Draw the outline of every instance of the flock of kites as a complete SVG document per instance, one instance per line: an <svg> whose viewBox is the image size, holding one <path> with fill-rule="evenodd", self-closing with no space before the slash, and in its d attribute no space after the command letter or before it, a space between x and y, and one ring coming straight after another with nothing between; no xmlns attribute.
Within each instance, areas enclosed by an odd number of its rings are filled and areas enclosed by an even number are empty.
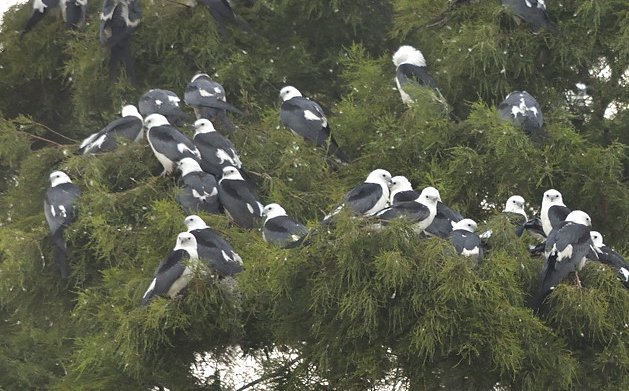
<svg viewBox="0 0 629 391"><path fill-rule="evenodd" d="M223 279L243 271L242 260L229 243L208 226L195 212L224 213L238 226L247 229L262 227L263 240L284 249L302 245L310 230L290 216L277 202L263 206L232 142L214 127L215 122L223 133L230 134L236 129L226 113L242 114L240 110L226 102L225 89L204 72L194 75L184 91L184 102L194 110L195 119L181 109L179 97L172 91L153 88L140 97L138 106L128 105L122 109L122 116L84 140L78 149L81 154L96 154L114 150L122 140L141 141L145 135L154 155L163 167L162 177L179 170L182 186L176 200L189 216L183 221L188 230L179 234L173 251L160 263L142 300L142 306L158 295L174 297L186 286L197 268L206 268ZM394 219L404 218L412 222L415 232L450 240L458 254L482 261L485 243L491 235L491 231L476 235L477 223L461 215L444 204L437 189L428 186L418 194L405 176L393 176L386 170L376 169L361 183L349 191L336 209L322 220L322 224L329 224L343 209L356 216L371 216L375 219L374 229ZM516 194L506 201L504 212L516 226L516 234L520 236L526 231L540 238L540 244L530 249L533 254L544 254L545 262L541 270L539 287L532 303L533 308L538 309L549 292L568 275L581 269L587 259L606 263L616 270L622 282L629 288L629 266L620 255L603 244L602 234L590 230L592 220L585 212L567 209L558 190L550 189L544 193L539 219L529 219L524 209L524 199ZM296 135L325 150L331 163L347 164L350 160L331 134L326 116L320 105L300 93L295 87L286 86L278 93L282 102L279 113L282 124ZM67 250L62 231L76 219L75 202L81 191L64 172L53 171L44 202L44 211L52 236L54 259L63 278L68 277ZM133 77L128 42L131 33L138 25L141 13L139 0L105 0L101 17L100 39L102 44L111 48L110 73L115 73L118 62L124 62L129 77ZM392 57L396 70L395 80L403 102L408 105L414 104L419 90L428 91L436 102L446 103L434 79L429 73L422 52L411 46L401 46ZM520 128L536 141L545 139L541 108L533 96L524 91L514 91L497 107L500 117ZM29 32L50 7L61 5L65 22L70 26L80 26L84 19L87 0L33 0L33 13L24 30ZM531 25L536 33L542 29L557 30L549 19L543 1L525 0L502 0L503 4L516 16ZM223 34L226 22L249 28L244 21L237 18L227 1L198 0L208 7ZM191 140L176 127L194 121L195 134ZM451 3L458 5L466 0L458 0Z"/></svg>

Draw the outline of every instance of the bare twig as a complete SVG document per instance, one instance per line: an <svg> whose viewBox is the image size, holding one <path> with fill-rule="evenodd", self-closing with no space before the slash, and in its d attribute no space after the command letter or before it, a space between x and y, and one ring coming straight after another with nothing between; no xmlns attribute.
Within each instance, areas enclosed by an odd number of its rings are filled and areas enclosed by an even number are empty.
<svg viewBox="0 0 629 391"><path fill-rule="evenodd" d="M31 134L27 132L22 131L18 131L18 132L23 133L35 139L39 140L61 147L66 147L63 145L48 139L38 136Z"/></svg>
<svg viewBox="0 0 629 391"><path fill-rule="evenodd" d="M60 133L41 123L31 120L32 123L41 127L61 137L73 142L73 143L77 143L79 141L74 139L73 139L64 135Z"/></svg>

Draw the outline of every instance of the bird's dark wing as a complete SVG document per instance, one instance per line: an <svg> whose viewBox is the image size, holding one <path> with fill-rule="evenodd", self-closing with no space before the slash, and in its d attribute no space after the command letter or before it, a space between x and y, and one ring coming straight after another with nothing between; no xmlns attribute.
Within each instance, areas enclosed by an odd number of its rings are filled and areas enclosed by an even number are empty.
<svg viewBox="0 0 629 391"><path fill-rule="evenodd" d="M380 185L373 183L362 182L363 183L354 188L346 195L344 204L350 208L354 213L363 214L369 211L380 199L383 195L382 189Z"/></svg>
<svg viewBox="0 0 629 391"><path fill-rule="evenodd" d="M427 86L431 88L436 89L437 85L435 81L432 77L427 71L426 67L419 66L407 63L399 65L396 72L396 77L401 87L413 82L419 85Z"/></svg>
<svg viewBox="0 0 629 391"><path fill-rule="evenodd" d="M203 211L214 214L221 213L222 209L218 196L218 190L215 178L210 174L203 172L195 172L187 175L182 178L184 186L177 196L177 200L185 212L189 214L199 211Z"/></svg>
<svg viewBox="0 0 629 391"><path fill-rule="evenodd" d="M209 267L217 272L220 276L231 276L240 272L243 270L242 261L233 249L231 245L210 228L190 231L197 240L197 244L200 258L207 261Z"/></svg>
<svg viewBox="0 0 629 391"><path fill-rule="evenodd" d="M143 306L148 304L153 297L166 294L174 283L182 276L186 268L186 267L181 261L184 259L171 253L171 255L167 258L167 262L162 261L163 265L159 265L164 267L156 273L153 280L144 295L141 304ZM183 251L187 256L187 253L183 250L176 250L179 251Z"/></svg>
<svg viewBox="0 0 629 391"><path fill-rule="evenodd" d="M422 221L429 217L430 211L426 205L413 201L406 201L404 202L399 202L377 213L376 217L383 220L391 220L400 217L405 217L414 222Z"/></svg>
<svg viewBox="0 0 629 391"><path fill-rule="evenodd" d="M62 9L63 16L67 27L70 28L77 28L81 26L85 23L85 18L87 3L82 4L76 0L63 0Z"/></svg>
<svg viewBox="0 0 629 391"><path fill-rule="evenodd" d="M543 28L549 29L553 32L557 32L557 28L551 20L546 10L544 3L536 0L502 0L502 4L508 9L523 20L533 27L534 31L537 31Z"/></svg>
<svg viewBox="0 0 629 391"><path fill-rule="evenodd" d="M522 231L524 230L528 231L535 236L545 238L546 236L543 230L541 220L538 218L534 218L525 222L522 226ZM517 236L521 236L522 232L520 232Z"/></svg>
<svg viewBox="0 0 629 391"><path fill-rule="evenodd" d="M398 192L394 195L393 200L393 204L395 204L401 202L416 201L419 197L419 193L418 193L413 190L407 190L409 191L404 191Z"/></svg>
<svg viewBox="0 0 629 391"><path fill-rule="evenodd" d="M40 11L34 7L37 3L33 2L33 9L32 13L30 17L27 21L24 28L20 34L23 35L31 30L35 25L41 21L45 15L50 9L59 5L60 0L42 0L42 3L46 6Z"/></svg>
<svg viewBox="0 0 629 391"><path fill-rule="evenodd" d="M222 86L218 83L204 79L197 79L195 82L188 84L184 92L184 99L185 103L192 107L199 108L203 107L230 111L242 115L243 113L238 109L225 101L225 92Z"/></svg>
<svg viewBox="0 0 629 391"><path fill-rule="evenodd" d="M459 255L466 255L466 252L469 252L478 249L478 254L476 257L479 263L482 259L483 253L483 249L481 240L479 236L475 233L464 230L453 230L450 235L450 240Z"/></svg>
<svg viewBox="0 0 629 391"><path fill-rule="evenodd" d="M76 218L75 203L81 192L77 186L71 183L64 183L48 189L45 196L44 207L45 216L51 232L53 233L72 222Z"/></svg>
<svg viewBox="0 0 629 391"><path fill-rule="evenodd" d="M265 240L270 243L283 247L291 247L301 242L308 233L308 229L306 227L287 216L279 216L266 221L263 228L263 235Z"/></svg>
<svg viewBox="0 0 629 391"><path fill-rule="evenodd" d="M442 238L447 238L452 231L452 222L457 222L463 219L463 218L460 214L438 200L437 207L437 212L431 224L427 227L425 231L431 235L436 236Z"/></svg>
<svg viewBox="0 0 629 391"><path fill-rule="evenodd" d="M303 97L295 97L282 103L280 110L280 119L283 124L297 134L318 146L325 146L330 136L330 132L327 123L327 119L318 104Z"/></svg>
<svg viewBox="0 0 629 391"><path fill-rule="evenodd" d="M243 180L221 180L219 183L219 198L226 212L233 220L238 225L245 228L255 228L258 224L262 212L261 205L257 200L247 183Z"/></svg>
<svg viewBox="0 0 629 391"><path fill-rule="evenodd" d="M125 117L119 118L111 122L105 127L85 140L92 140L86 143L84 140L84 144L79 150L79 152L84 154L111 151L117 147L116 137L123 137L133 141L135 141L143 130L143 125L141 120L134 116L129 116ZM105 134L106 139L101 142L97 141Z"/></svg>
<svg viewBox="0 0 629 391"><path fill-rule="evenodd" d="M181 133L175 128L168 125L152 127L147 133L147 137L153 148L173 161L178 161L185 157L189 157L197 160L199 159L198 150L192 141L186 136Z"/></svg>
<svg viewBox="0 0 629 391"><path fill-rule="evenodd" d="M553 229L559 228L560 223L564 222L566 218L571 211L570 209L564 206L560 205L554 205L549 208L548 213L548 217L550 222Z"/></svg>

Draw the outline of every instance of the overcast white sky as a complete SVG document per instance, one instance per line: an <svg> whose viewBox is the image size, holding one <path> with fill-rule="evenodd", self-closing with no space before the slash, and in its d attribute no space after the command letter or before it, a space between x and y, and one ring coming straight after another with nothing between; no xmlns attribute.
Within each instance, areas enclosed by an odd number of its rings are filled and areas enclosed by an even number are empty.
<svg viewBox="0 0 629 391"><path fill-rule="evenodd" d="M25 3L29 0L0 0L0 21L2 20L2 16L7 9L13 5L19 3Z"/></svg>

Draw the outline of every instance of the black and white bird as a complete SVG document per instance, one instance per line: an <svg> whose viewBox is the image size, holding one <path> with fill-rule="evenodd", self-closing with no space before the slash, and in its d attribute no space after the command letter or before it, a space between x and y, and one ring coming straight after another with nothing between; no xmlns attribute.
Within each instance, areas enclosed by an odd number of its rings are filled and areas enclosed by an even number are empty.
<svg viewBox="0 0 629 391"><path fill-rule="evenodd" d="M591 220L587 213L579 210L571 211L564 221L551 231L547 238L545 250L545 261L540 274L540 280L536 295L533 300L533 308L538 310L547 294L560 282L568 276L571 272L575 272L577 283L580 287L580 283L576 274L584 265L588 255L596 257L595 251L590 234Z"/></svg>
<svg viewBox="0 0 629 391"><path fill-rule="evenodd" d="M61 6L62 16L67 28L78 28L82 27L85 23L85 19L87 7L88 0L61 0Z"/></svg>
<svg viewBox="0 0 629 391"><path fill-rule="evenodd" d="M426 228L425 232L426 234L444 239L447 239L452 231L453 224L462 220L464 217L450 207L439 200L437 204L436 214L431 224Z"/></svg>
<svg viewBox="0 0 629 391"><path fill-rule="evenodd" d="M405 176L395 176L391 178L389 201L389 205L393 205L400 202L409 201L414 201L419 197L419 193L413 190L412 184L410 182Z"/></svg>
<svg viewBox="0 0 629 391"><path fill-rule="evenodd" d="M111 151L117 147L119 138L127 139L136 142L142 140L143 136L143 119L134 105L127 105L122 108L121 114L121 118L116 119L99 131L86 138L80 145L78 152L82 154L93 154Z"/></svg>
<svg viewBox="0 0 629 391"><path fill-rule="evenodd" d="M242 169L242 163L232 142L217 131L208 119L199 119L194 123L195 133L193 137L193 141L201 155L200 163L203 170L218 177L222 176L223 168L227 166L233 166L239 169Z"/></svg>
<svg viewBox="0 0 629 391"><path fill-rule="evenodd" d="M306 97L302 96L301 92L292 86L284 86L280 92L280 97L283 102L280 107L280 117L281 123L295 134L316 145L325 149L328 155L336 157L342 162L348 162L349 158L339 147L331 132L327 119L320 105L316 102Z"/></svg>
<svg viewBox="0 0 629 391"><path fill-rule="evenodd" d="M64 230L77 218L77 212L75 208L75 202L82 192L71 180L67 174L61 171L53 171L49 177L52 186L47 189L44 200L44 214L50 230L53 247L53 259L59 270L62 278L68 278L67 251L67 247L63 236Z"/></svg>
<svg viewBox="0 0 629 391"><path fill-rule="evenodd" d="M180 125L184 122L191 119L193 119L180 108L180 98L172 91L161 89L151 89L145 93L140 97L138 107L141 114L145 117L149 116L151 114L160 114L167 118L170 123L176 125Z"/></svg>
<svg viewBox="0 0 629 391"><path fill-rule="evenodd" d="M144 294L141 303L142 307L146 305L156 296L167 296L174 299L188 284L194 275L194 270L200 266L198 261L197 242L194 235L188 232L183 232L178 235L176 245L173 250L166 258L162 260L155 272L154 277L150 285Z"/></svg>
<svg viewBox="0 0 629 391"><path fill-rule="evenodd" d="M417 97L417 91L422 87L427 87L433 90L434 98L441 103L446 104L445 100L432 76L428 73L425 59L420 50L408 45L403 45L392 55L392 60L396 68L396 74L395 81L403 103L410 105L414 102Z"/></svg>
<svg viewBox="0 0 629 391"><path fill-rule="evenodd" d="M29 32L36 24L40 22L47 13L52 9L59 6L60 0L33 0L32 5L32 12L23 29L21 32L21 36Z"/></svg>
<svg viewBox="0 0 629 391"><path fill-rule="evenodd" d="M263 214L266 218L264 222L262 231L263 239L268 243L283 248L291 248L301 244L308 232L307 227L288 216L285 210L278 203L272 203L265 206L263 210Z"/></svg>
<svg viewBox="0 0 629 391"><path fill-rule="evenodd" d="M537 33L542 29L547 29L553 32L557 32L557 28L551 20L546 10L545 0L502 0L503 6L520 19L530 25L535 33Z"/></svg>
<svg viewBox="0 0 629 391"><path fill-rule="evenodd" d="M172 173L177 162L186 157L189 157L198 160L202 157L192 141L173 126L169 122L162 114L151 114L144 119L144 124L147 129L147 139L156 157L165 169L160 176Z"/></svg>
<svg viewBox="0 0 629 391"><path fill-rule="evenodd" d="M214 176L203 171L197 161L187 157L182 159L178 163L178 168L181 173L181 179L183 183L183 187L177 195L177 201L184 211L188 214L201 211L213 214L218 214L222 212L222 209L218 195L218 189L216 180Z"/></svg>
<svg viewBox="0 0 629 391"><path fill-rule="evenodd" d="M546 136L543 126L543 116L540 105L532 95L525 91L514 91L507 95L503 101L498 106L498 112L501 119L508 122L521 129L534 140L538 141L543 140Z"/></svg>
<svg viewBox="0 0 629 391"><path fill-rule="evenodd" d="M102 10L100 17L99 38L101 45L110 49L109 72L109 77L112 81L117 72L120 62L124 65L128 77L132 83L136 83L131 53L130 50L130 39L132 34L138 26L140 22L142 13L140 0L104 0Z"/></svg>
<svg viewBox="0 0 629 391"><path fill-rule="evenodd" d="M590 234L597 257L600 262L608 265L618 272L619 277L625 287L629 289L629 265L625 259L621 255L611 248L605 245L603 241L603 237L601 233L597 231L591 231Z"/></svg>
<svg viewBox="0 0 629 391"><path fill-rule="evenodd" d="M484 251L481 239L475 232L477 228L477 224L474 220L466 218L452 224L452 229L453 228L449 238L452 244L456 248L457 254L469 257L474 257L477 266L481 262L484 254Z"/></svg>
<svg viewBox="0 0 629 391"><path fill-rule="evenodd" d="M400 197L398 195L398 201L393 203L391 206L384 209L375 215L378 219L388 221L397 218L404 217L413 222L413 229L418 233L423 232L432 222L436 215L437 204L440 199L439 191L433 187L425 187L415 200L407 201L399 201ZM411 194L407 192L406 194Z"/></svg>
<svg viewBox="0 0 629 391"><path fill-rule="evenodd" d="M193 7L198 2L204 5L208 8L211 15L215 20L217 24L219 34L224 35L226 34L226 25L230 24L239 27L248 32L252 32L251 27L235 13L229 1L227 0L192 0ZM242 2L247 6L252 6L255 2L255 0L246 0Z"/></svg>
<svg viewBox="0 0 629 391"><path fill-rule="evenodd" d="M238 225L243 228L257 228L262 215L263 205L259 202L250 185L246 182L237 168L232 166L227 166L223 168L223 175L219 182L219 198L228 217Z"/></svg>
<svg viewBox="0 0 629 391"><path fill-rule="evenodd" d="M554 189L550 189L544 192L540 213L543 231L546 236L548 236L552 230L558 227L561 222L565 220L568 215L571 211L564 203L560 192Z"/></svg>
<svg viewBox="0 0 629 391"><path fill-rule="evenodd" d="M188 232L192 234L196 239L197 251L200 259L206 261L210 270L215 272L222 277L232 276L243 271L243 263L241 258L234 250L230 244L213 230L197 215L191 215L184 218L184 223L188 229Z"/></svg>
<svg viewBox="0 0 629 391"><path fill-rule="evenodd" d="M233 124L227 116L227 111L242 115L242 111L230 104L226 102L226 97L225 90L221 84L211 79L209 75L205 73L199 73L194 75L186 87L184 93L184 102L195 110L194 112L197 119L206 119L212 121L217 121L222 125L223 129L229 133L233 132L235 128Z"/></svg>
<svg viewBox="0 0 629 391"><path fill-rule="evenodd" d="M520 237L526 230L535 237L541 240L545 240L546 237L543 231L541 220L537 218L529 219L525 209L525 201L523 197L518 195L513 195L506 201L503 213L507 218L515 227L516 236Z"/></svg>
<svg viewBox="0 0 629 391"><path fill-rule="evenodd" d="M369 174L364 182L354 188L347 193L341 205L336 208L335 211L328 215L323 219L323 223L328 223L331 219L335 215L345 208L349 209L353 214L369 216L374 215L386 207L388 203L390 192L389 187L391 183L391 175L388 171L381 169L376 169Z"/></svg>

